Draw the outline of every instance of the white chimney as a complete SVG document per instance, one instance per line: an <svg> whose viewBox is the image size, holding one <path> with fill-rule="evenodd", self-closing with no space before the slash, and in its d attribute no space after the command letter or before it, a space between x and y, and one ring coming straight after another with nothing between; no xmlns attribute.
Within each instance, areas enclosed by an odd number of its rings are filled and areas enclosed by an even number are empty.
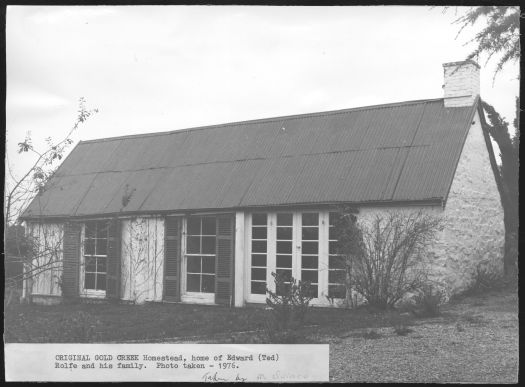
<svg viewBox="0 0 525 387"><path fill-rule="evenodd" d="M467 61L444 63L443 65L444 71L444 107L457 107L472 106L476 98L480 93L480 66L472 60L467 60Z"/></svg>

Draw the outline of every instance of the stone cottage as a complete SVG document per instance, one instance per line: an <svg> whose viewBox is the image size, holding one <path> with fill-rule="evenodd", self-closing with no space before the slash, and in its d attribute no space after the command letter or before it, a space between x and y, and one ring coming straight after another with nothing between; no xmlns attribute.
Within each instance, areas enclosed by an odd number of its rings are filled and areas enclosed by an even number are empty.
<svg viewBox="0 0 525 387"><path fill-rule="evenodd" d="M24 285L25 295L42 302L60 301L64 297L121 299L140 303L146 301L221 304L239 307L265 301L265 289L274 287L271 272L281 272L312 283L315 305L329 305L329 299L343 297L330 236L331 214L342 202L359 208L358 219L389 210L423 210L447 217L446 226L434 248L433 274L452 293L465 287L479 261L501 267L504 238L503 212L494 171L497 166L479 100L480 68L474 61L444 63L444 98L413 101L232 123L157 133L80 141L49 182L44 193L34 199L23 215L27 232L39 239L43 251L53 252L48 269Z"/></svg>

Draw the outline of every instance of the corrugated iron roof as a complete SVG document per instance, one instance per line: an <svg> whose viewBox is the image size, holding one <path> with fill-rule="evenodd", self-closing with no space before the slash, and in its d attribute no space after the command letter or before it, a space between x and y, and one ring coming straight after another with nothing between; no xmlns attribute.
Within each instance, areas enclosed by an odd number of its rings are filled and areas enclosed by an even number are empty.
<svg viewBox="0 0 525 387"><path fill-rule="evenodd" d="M445 200L477 103L471 107L445 108L442 99L434 99L241 122L152 134L136 135L80 142L62 164L42 195L35 198L24 214L24 218L42 216L80 216L106 214L230 208L343 202L356 203L439 200Z"/></svg>

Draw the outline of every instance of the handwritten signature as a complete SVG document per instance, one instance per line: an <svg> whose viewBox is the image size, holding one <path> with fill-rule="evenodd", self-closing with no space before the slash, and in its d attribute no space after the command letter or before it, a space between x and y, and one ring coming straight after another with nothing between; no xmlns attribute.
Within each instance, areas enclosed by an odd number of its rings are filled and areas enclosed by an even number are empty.
<svg viewBox="0 0 525 387"><path fill-rule="evenodd" d="M218 376L218 372L210 373L212 372L206 372L202 377L203 381L208 382L221 382L228 381L228 379L224 378ZM242 382L246 381L246 378L242 377L238 374L237 374L234 380L234 381L238 382Z"/></svg>

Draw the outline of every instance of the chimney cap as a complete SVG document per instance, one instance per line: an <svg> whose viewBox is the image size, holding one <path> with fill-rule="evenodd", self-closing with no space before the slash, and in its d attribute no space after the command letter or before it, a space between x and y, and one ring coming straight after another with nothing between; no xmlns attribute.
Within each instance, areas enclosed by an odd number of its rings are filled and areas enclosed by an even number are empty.
<svg viewBox="0 0 525 387"><path fill-rule="evenodd" d="M472 64L476 66L479 70L481 68L479 64L473 60L472 59L468 59L468 60L452 62L445 63L444 62L443 67L456 66L458 66L468 64Z"/></svg>

